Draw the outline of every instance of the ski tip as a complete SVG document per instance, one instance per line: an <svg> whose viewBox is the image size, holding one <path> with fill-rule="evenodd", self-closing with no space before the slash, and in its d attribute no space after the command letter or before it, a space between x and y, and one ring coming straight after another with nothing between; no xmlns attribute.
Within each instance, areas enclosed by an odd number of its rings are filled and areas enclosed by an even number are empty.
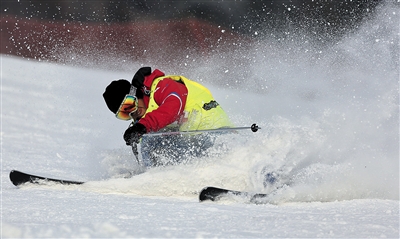
<svg viewBox="0 0 400 239"><path fill-rule="evenodd" d="M15 170L11 170L9 176L9 177L11 181L15 186L19 186L26 183L40 184L53 183L65 185L77 185L82 184L85 182L66 180L60 179L56 179L45 177L29 174L25 173Z"/></svg>
<svg viewBox="0 0 400 239"><path fill-rule="evenodd" d="M9 174L10 181L11 181L14 186L18 186L26 182L26 180L25 179L21 179L21 176L20 175L24 174L23 173L19 171L15 170L11 170Z"/></svg>
<svg viewBox="0 0 400 239"><path fill-rule="evenodd" d="M201 202L209 200L212 201L218 201L222 195L227 193L230 191L222 188L212 187L206 187L202 189L199 195L199 201Z"/></svg>
<svg viewBox="0 0 400 239"><path fill-rule="evenodd" d="M212 195L211 196L209 192L212 187L206 187L202 189L199 195L199 201L202 202L208 200L214 201L214 197Z"/></svg>
<svg viewBox="0 0 400 239"><path fill-rule="evenodd" d="M201 191L199 195L199 201L201 202L209 200L210 201L218 201L222 199L223 198L235 198L240 200L240 201L253 203L257 204L268 203L267 198L268 198L268 194L260 193L254 193L243 191L238 191L215 187L206 187L201 190Z"/></svg>

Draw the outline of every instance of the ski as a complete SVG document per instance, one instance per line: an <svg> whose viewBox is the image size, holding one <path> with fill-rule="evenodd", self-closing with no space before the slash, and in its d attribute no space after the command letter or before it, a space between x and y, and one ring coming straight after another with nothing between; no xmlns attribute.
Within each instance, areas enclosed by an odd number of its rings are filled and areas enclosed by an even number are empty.
<svg viewBox="0 0 400 239"><path fill-rule="evenodd" d="M67 180L57 179L45 177L29 174L15 170L12 170L9 175L9 177L12 183L16 186L27 183L40 184L45 184L49 182L66 185L77 185L82 184L85 182Z"/></svg>
<svg viewBox="0 0 400 239"><path fill-rule="evenodd" d="M243 199L248 200L249 202L258 204L259 203L265 203L266 199L268 196L268 194L258 193L252 193L248 192L231 190L222 188L214 187L206 187L201 190L199 197L200 202L206 201L208 200L213 201L217 201L223 198L234 197L239 197Z"/></svg>

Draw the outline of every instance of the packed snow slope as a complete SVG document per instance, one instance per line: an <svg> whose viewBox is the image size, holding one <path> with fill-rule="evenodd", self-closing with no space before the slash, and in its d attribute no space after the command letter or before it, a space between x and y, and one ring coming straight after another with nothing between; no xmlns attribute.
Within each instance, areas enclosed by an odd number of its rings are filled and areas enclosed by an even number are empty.
<svg viewBox="0 0 400 239"><path fill-rule="evenodd" d="M389 4L380 8L375 18L367 20L364 26L332 45L316 46L299 38L281 42L264 39L249 51L209 57L207 61L197 63L190 60L179 69L170 69L165 61L156 66L168 74L182 74L209 87L218 101L228 113L237 126L249 126L256 122L262 129L255 133L244 131L219 139L230 150L220 151L214 149L209 157L194 160L187 164L151 169L144 172L138 168L130 148L125 146L122 135L129 123L118 120L107 110L101 94L112 79L130 79L143 62L132 63L131 71L107 71L48 63L1 55L1 207L2 237L54 238L59 237L81 238L86 237L106 238L115 237L201 237L247 238L256 237L399 237L399 13L398 7ZM229 199L216 203L198 203L198 193L204 186L215 186L270 194L267 204L253 205L239 199ZM8 172L13 169L45 176L89 182L79 186L62 186L58 185L13 187L8 178ZM246 78L233 79L231 74L236 65L228 60L242 58L251 63L241 67ZM273 173L275 181L265 181Z"/></svg>

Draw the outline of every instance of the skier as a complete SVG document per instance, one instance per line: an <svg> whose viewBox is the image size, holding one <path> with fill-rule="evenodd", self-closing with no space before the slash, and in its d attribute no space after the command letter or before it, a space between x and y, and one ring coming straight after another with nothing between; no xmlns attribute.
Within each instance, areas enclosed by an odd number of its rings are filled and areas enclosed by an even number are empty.
<svg viewBox="0 0 400 239"><path fill-rule="evenodd" d="M138 156L135 150L138 143L144 165L148 167L180 163L191 158L206 155L206 149L210 148L213 144L215 137L208 134L195 134L191 135L171 134L163 136L145 137L147 133L162 131L189 131L232 127L232 123L224 111L214 98L209 90L200 84L178 75L166 75L158 69L152 71L150 67L142 67L136 73L131 82L124 79L113 81L107 86L103 96L108 108L121 120L133 120L123 136L127 145L133 147L136 158Z"/></svg>

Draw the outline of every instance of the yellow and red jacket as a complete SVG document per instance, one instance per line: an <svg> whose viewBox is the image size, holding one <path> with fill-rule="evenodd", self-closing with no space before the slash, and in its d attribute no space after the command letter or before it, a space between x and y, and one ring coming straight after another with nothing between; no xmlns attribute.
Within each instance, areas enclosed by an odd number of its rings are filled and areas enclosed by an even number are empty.
<svg viewBox="0 0 400 239"><path fill-rule="evenodd" d="M219 104L217 103L208 89L200 84L190 80L183 76L171 75L165 77L164 73L156 69L150 75L146 76L143 83L144 101L147 108L145 115L138 121L145 126L148 132L154 132L173 124L177 124L180 131L188 131L220 128L233 126L229 118Z"/></svg>

